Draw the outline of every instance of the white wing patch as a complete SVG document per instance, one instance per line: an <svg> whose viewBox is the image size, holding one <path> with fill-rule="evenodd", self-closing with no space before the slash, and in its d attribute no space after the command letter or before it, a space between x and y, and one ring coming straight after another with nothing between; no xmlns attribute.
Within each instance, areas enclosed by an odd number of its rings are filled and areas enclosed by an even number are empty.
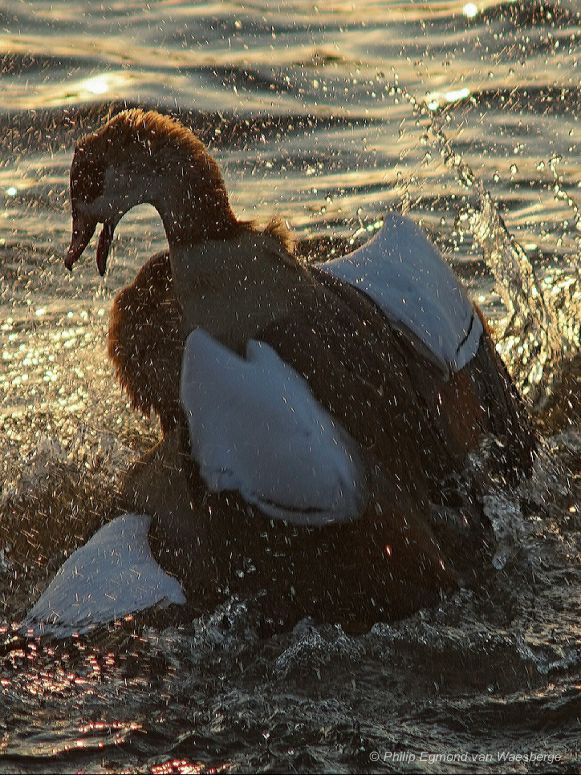
<svg viewBox="0 0 581 775"><path fill-rule="evenodd" d="M352 253L321 265L321 269L365 292L382 310L389 319L413 332L429 350L446 373L458 371L470 361L477 352L483 329L481 321L461 284L436 248L412 220L393 212L387 214L382 229L367 243Z"/></svg>
<svg viewBox="0 0 581 775"><path fill-rule="evenodd" d="M302 525L316 526L353 520L359 517L364 503L362 467L354 443L347 434L315 400L306 382L265 343L249 341L245 358L240 357L219 343L201 329L195 329L186 340L182 367L181 400L188 420L192 454L198 463L202 477L211 492L238 491L248 503L254 505L266 516Z"/></svg>
<svg viewBox="0 0 581 775"><path fill-rule="evenodd" d="M187 601L177 579L165 573L152 556L148 541L148 534L151 518L146 515L126 514L113 520L100 529L88 542L70 555L21 625L20 631L30 636L52 635L61 638L84 633L98 626L154 606L165 607L173 603L183 604Z"/></svg>

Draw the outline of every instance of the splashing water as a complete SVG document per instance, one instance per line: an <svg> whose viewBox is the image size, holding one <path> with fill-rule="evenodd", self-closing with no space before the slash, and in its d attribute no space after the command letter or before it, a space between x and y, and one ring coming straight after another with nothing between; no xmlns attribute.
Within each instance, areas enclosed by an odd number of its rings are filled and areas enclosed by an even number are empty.
<svg viewBox="0 0 581 775"><path fill-rule="evenodd" d="M543 412L554 397L570 359L577 359L581 342L581 287L578 266L575 278L548 275L541 283L524 249L510 232L490 192L448 138L444 126L448 102L457 103L471 96L468 89L455 91L453 100L438 101L429 96L420 101L407 89L396 82L387 92L408 101L418 127L428 116L428 128L422 139L424 144L432 142L446 165L455 175L462 188L471 194L477 191L476 203L473 195L460 210L456 219L456 230L463 235L467 233L481 249L484 262L494 277L496 290L506 309L505 319L495 329L496 346L521 394L535 413ZM572 210L573 230L580 231L581 211L571 194L565 189L556 168L562 157L556 156L550 159L548 165L553 179L552 192L555 199L564 202ZM412 204L409 191L405 187L402 196L403 210L409 210ZM429 162L434 158L428 152L423 160Z"/></svg>
<svg viewBox="0 0 581 775"><path fill-rule="evenodd" d="M491 195L466 162L454 149L443 128L440 114L434 114L429 129L436 145L447 166L454 171L458 179L465 188L478 190L478 200L476 205L469 203L459 212L458 225L460 230L467 228L482 250L484 261L493 274L498 292L507 309L507 318L498 336L498 347L522 395L526 397L536 411L542 410L550 399L561 376L568 337L560 325L556 302L552 296L544 292L526 252L509 231ZM572 300L574 291L569 285L567 289ZM569 321L573 304L567 305ZM569 336L574 339L573 328L569 329Z"/></svg>
<svg viewBox="0 0 581 775"><path fill-rule="evenodd" d="M528 398L537 410L542 409L550 398L562 368L564 344L556 313L551 306L551 297L545 295L533 268L523 249L509 232L489 193L480 186L479 208L468 208L462 215L467 218L471 230L482 249L487 266L492 270L496 281L496 286L508 311L508 318L500 337L499 350L503 353L522 394Z"/></svg>
<svg viewBox="0 0 581 775"><path fill-rule="evenodd" d="M579 391L573 387L554 424L544 421L579 349L579 216L577 179L579 2L571 0L465 3L378 2L317 4L296 0L289 4L95 3L74 0L70 3L4 3L1 66L4 87L0 139L0 419L4 443L0 463L0 646L7 652L0 668L0 770L85 772L382 771L448 771L450 764L420 762L420 753L479 752L493 756L486 766L470 758L462 768L469 772L578 771L581 565ZM335 257L372 236L388 209L404 206L447 249L452 263L494 325L498 346L519 387L541 411L534 420L545 432L530 478L514 489L488 471L486 445L474 453L474 479L482 484L482 510L492 526L491 556L477 589L463 589L402 622L377 623L369 633L354 636L329 623L300 622L292 631L272 633L261 617L261 600L232 600L178 628L125 624L64 645L18 642L15 626L69 554L119 511L119 482L128 466L158 440L157 424L135 414L116 385L105 351L107 311L116 290L131 282L146 256L165 248L163 229L149 210L129 214L117 236L111 274L97 286L92 260L68 277L61 265L70 236L70 214L66 206L70 160L75 137L98 126L110 110L134 105L174 111L196 131L220 161L239 217L266 220L276 212L291 222L305 258ZM538 764L496 759L499 752L547 754ZM507 318L497 324L497 299L480 257L495 278ZM411 754L407 762L385 762L386 752ZM444 516L458 518L461 510L450 504Z"/></svg>

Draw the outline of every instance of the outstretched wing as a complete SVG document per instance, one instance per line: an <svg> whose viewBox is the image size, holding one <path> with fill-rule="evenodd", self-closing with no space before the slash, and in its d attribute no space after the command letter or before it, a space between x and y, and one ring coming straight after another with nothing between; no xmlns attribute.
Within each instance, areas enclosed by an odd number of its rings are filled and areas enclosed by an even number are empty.
<svg viewBox="0 0 581 775"><path fill-rule="evenodd" d="M183 604L187 601L177 579L165 573L152 556L148 541L148 534L151 518L146 515L124 514L105 525L85 544L70 555L40 598L21 624L21 632L28 635L51 635L61 638L76 634L83 634L96 627L155 606L165 607L171 604Z"/></svg>
<svg viewBox="0 0 581 775"><path fill-rule="evenodd" d="M360 516L364 503L363 475L356 444L313 396L306 382L265 343L249 341L244 359L222 345L200 328L189 335L185 345L181 384L181 398L189 427L192 455L208 488L214 492L235 491L266 516L302 525L318 526L354 520Z"/></svg>
<svg viewBox="0 0 581 775"><path fill-rule="evenodd" d="M320 265L322 270L348 283L368 295L396 326L406 328L419 338L444 371L453 373L463 368L476 354L483 330L481 322L463 287L439 252L413 220L392 212L387 214L382 228L372 239L352 253Z"/></svg>

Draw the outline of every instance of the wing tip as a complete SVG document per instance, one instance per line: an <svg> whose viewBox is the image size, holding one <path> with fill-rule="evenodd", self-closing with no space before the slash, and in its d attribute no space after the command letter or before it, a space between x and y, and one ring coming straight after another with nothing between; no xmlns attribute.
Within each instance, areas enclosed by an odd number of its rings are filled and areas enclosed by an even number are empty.
<svg viewBox="0 0 581 775"><path fill-rule="evenodd" d="M165 572L152 555L148 540L151 516L128 513L114 519L95 533L90 540L70 555L21 623L18 633L30 637L53 636L59 638L85 634L89 631L150 609L166 607L173 604L184 605L187 601L179 580Z"/></svg>

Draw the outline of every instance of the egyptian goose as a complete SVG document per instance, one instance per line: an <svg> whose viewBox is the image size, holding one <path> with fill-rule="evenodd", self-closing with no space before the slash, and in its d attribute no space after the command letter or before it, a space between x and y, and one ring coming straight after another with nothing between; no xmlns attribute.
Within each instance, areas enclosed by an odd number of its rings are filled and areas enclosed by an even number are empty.
<svg viewBox="0 0 581 775"><path fill-rule="evenodd" d="M407 613L436 601L441 593L472 577L491 534L474 498L450 494L450 482L461 474L467 457L487 433L502 437L503 471L526 470L535 443L527 415L497 355L485 322L440 254L411 220L395 213L386 215L383 229L367 244L345 257L310 267L295 259L287 233L275 223L263 230L234 216L218 166L195 135L171 117L129 109L77 143L71 170L72 238L65 265L71 269L89 243L98 223L104 223L97 246L98 271L103 275L115 228L124 213L139 203L152 203L163 221L170 251L154 257L115 299L108 346L121 382L136 407L159 414L165 439L128 477L129 505L138 512L115 519L72 555L24 622L32 631L65 634L156 604L188 602L200 608L231 593L266 594L269 615L285 623L309 613L356 627ZM124 567L129 562L139 568L148 591L128 592ZM91 577L91 593L80 602L72 571ZM437 517L451 504L457 506L455 519Z"/></svg>

